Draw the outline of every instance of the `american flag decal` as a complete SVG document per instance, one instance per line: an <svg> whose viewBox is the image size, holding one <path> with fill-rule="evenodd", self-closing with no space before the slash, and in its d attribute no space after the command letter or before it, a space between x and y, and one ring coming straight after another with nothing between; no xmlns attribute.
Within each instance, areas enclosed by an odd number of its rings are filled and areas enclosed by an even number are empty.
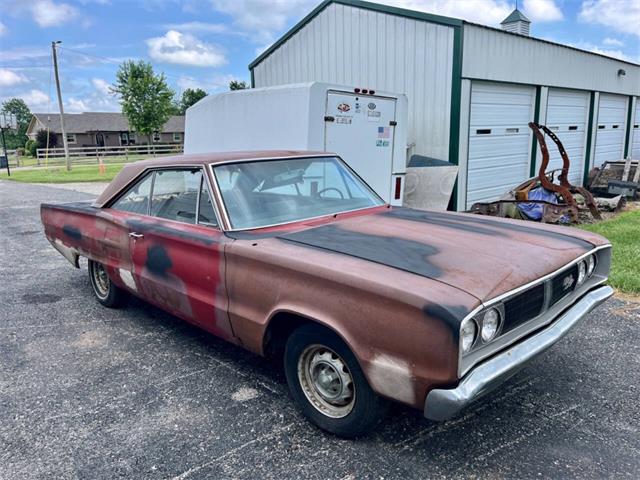
<svg viewBox="0 0 640 480"><path fill-rule="evenodd" d="M386 138L384 139L390 138L390 128L388 127L378 127L378 138Z"/></svg>

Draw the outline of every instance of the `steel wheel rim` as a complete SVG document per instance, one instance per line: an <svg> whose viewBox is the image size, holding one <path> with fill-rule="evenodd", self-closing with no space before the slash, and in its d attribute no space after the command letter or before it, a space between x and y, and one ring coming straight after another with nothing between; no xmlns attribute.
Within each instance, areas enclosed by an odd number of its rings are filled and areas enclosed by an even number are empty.
<svg viewBox="0 0 640 480"><path fill-rule="evenodd" d="M309 402L321 413L332 418L343 418L351 412L355 403L355 388L352 376L346 364L339 355L332 350L322 345L314 344L305 348L298 360L298 377L301 388Z"/></svg>
<svg viewBox="0 0 640 480"><path fill-rule="evenodd" d="M98 297L102 299L106 298L108 296L110 287L110 281L107 273L103 265L99 263L92 263L92 278L95 291Z"/></svg>

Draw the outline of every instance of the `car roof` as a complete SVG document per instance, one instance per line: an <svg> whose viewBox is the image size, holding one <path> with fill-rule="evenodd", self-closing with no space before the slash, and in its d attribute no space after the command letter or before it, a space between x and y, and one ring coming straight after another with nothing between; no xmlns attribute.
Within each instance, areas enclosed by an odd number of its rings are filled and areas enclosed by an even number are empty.
<svg viewBox="0 0 640 480"><path fill-rule="evenodd" d="M261 150L259 151L239 151L190 154L166 157L157 157L126 164L116 177L112 181L94 203L95 207L102 207L118 194L125 187L142 174L145 170L160 167L173 167L198 166L210 164L219 164L244 160L259 161L277 159L296 158L312 156L325 156L336 155L330 152L297 150Z"/></svg>

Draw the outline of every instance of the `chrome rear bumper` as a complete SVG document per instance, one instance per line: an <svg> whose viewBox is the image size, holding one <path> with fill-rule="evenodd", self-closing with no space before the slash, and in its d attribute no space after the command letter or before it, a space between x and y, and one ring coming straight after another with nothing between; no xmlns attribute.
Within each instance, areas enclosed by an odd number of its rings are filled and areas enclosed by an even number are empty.
<svg viewBox="0 0 640 480"><path fill-rule="evenodd" d="M425 417L433 420L442 421L452 418L469 404L497 387L516 373L532 359L550 347L560 339L590 311L613 295L613 289L608 286L601 286L589 292L562 314L551 324L536 334L518 343L488 359L474 368L462 378L457 387L453 389L434 389L429 392L425 401L424 412Z"/></svg>

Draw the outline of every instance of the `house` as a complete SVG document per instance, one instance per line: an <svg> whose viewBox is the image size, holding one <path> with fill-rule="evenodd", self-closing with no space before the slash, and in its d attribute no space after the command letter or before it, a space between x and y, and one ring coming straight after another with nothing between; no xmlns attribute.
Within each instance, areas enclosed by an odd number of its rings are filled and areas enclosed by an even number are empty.
<svg viewBox="0 0 640 480"><path fill-rule="evenodd" d="M310 82L322 82L408 95L408 155L417 154L450 161L460 167L454 200L458 209L466 209L476 202L496 200L505 192L537 173L541 163L541 153L527 123L534 121L546 124L562 141L571 160L570 181L577 185L586 181L590 169L606 161L640 157L640 65L530 36L530 22L518 9L507 17L498 29L457 19L357 0L324 0L313 11L262 53L249 65L252 87L269 87ZM556 149L552 149L550 168L558 168L563 163Z"/></svg>
<svg viewBox="0 0 640 480"><path fill-rule="evenodd" d="M121 146L149 144L147 135L138 134L130 129L128 121L122 113L112 112L86 112L75 114L64 113L65 129L69 147ZM35 139L38 131L49 129L50 134L56 134L58 147L63 145L60 124L60 115L56 113L34 113L31 120L26 133L29 138ZM154 144L183 144L184 138L184 116L171 116L160 132L155 132L151 139Z"/></svg>

